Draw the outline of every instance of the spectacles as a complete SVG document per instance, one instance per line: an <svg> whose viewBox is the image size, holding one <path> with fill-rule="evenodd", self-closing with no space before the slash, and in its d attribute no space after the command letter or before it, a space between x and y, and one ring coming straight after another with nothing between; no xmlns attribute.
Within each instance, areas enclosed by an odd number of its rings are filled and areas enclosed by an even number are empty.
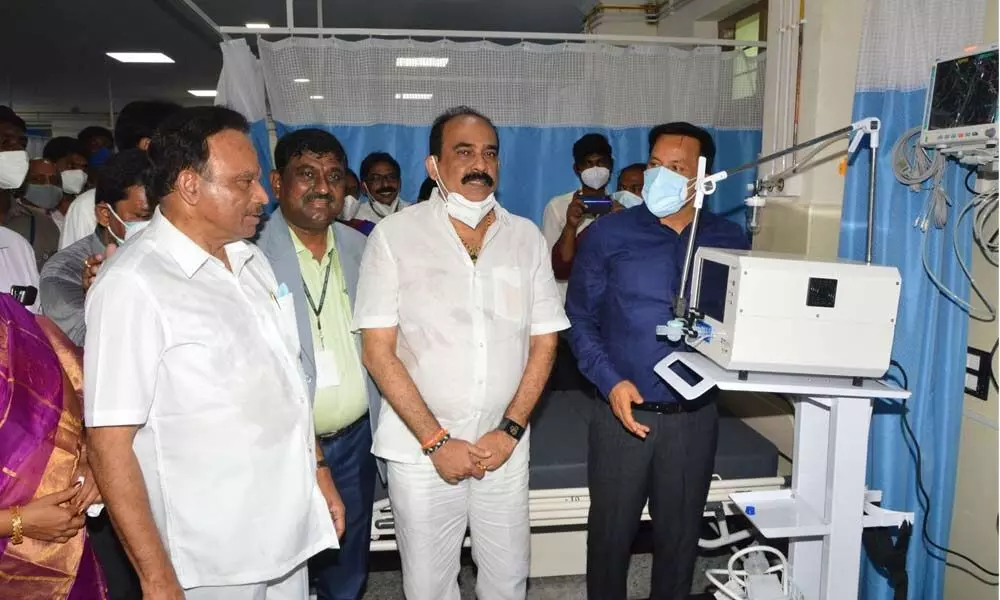
<svg viewBox="0 0 1000 600"><path fill-rule="evenodd" d="M370 174L366 180L369 185L378 185L384 183L399 183L400 179L399 175L394 173L385 175L377 174Z"/></svg>

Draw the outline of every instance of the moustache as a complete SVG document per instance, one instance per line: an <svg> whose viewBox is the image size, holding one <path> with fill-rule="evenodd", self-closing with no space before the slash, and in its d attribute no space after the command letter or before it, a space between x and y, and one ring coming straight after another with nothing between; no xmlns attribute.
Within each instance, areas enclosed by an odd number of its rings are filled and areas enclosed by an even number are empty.
<svg viewBox="0 0 1000 600"><path fill-rule="evenodd" d="M493 187L495 183L493 178L488 173L482 172L472 172L467 174L461 179L461 183L465 184L476 181L480 182L490 187Z"/></svg>
<svg viewBox="0 0 1000 600"><path fill-rule="evenodd" d="M375 194L378 195L393 193L397 190L393 187L382 187L375 190Z"/></svg>
<svg viewBox="0 0 1000 600"><path fill-rule="evenodd" d="M328 203L333 203L333 196L326 194L310 194L303 198L303 203L308 203L314 200L323 200Z"/></svg>

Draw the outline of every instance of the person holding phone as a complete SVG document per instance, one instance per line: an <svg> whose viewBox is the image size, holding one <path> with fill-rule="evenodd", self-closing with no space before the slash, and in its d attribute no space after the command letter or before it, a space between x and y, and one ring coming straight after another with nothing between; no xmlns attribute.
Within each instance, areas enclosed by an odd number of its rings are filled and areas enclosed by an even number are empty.
<svg viewBox="0 0 1000 600"><path fill-rule="evenodd" d="M560 258L566 262L572 262L576 249L578 235L591 224L596 216L610 211L612 205L606 190L613 165L612 149L606 137L596 133L590 133L581 137L573 146L573 169L580 181L581 187L574 191L554 197L548 203L544 211L542 231L550 250L557 247ZM566 281L556 281L562 300L566 298Z"/></svg>

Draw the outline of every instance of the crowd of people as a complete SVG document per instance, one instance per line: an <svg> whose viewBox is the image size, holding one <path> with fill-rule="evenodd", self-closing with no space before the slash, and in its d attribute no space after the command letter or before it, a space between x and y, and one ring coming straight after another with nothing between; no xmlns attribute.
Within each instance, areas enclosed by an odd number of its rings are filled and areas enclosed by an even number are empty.
<svg viewBox="0 0 1000 600"><path fill-rule="evenodd" d="M711 396L687 403L652 372L654 364L678 347L653 335L670 316L688 236L701 245L743 249L748 241L738 225L706 213L693 233L692 182L700 155L711 165L716 150L710 134L688 123L668 123L649 131L649 162L622 167L612 193L613 149L603 134L586 134L572 147L572 166L581 186L548 202L541 227L506 210L498 199L501 141L491 119L466 106L447 110L431 125L423 186L413 203L400 197L403 175L397 159L382 151L367 155L354 173L337 137L318 129L299 129L277 140L273 169L263 172L242 115L224 107L186 108L149 100L124 106L112 131L90 126L76 138L53 137L40 158L28 160L24 120L0 106L0 338L7 341L0 359L0 438L0 577L0 597L95 598L306 600L311 587L320 599L360 600L366 586L374 489L378 478L387 484L403 572L403 593L409 600L458 600L459 558L467 531L478 570L476 592L481 600L524 599L529 571L528 469L531 419L559 356L585 377L601 407L590 426L587 595L594 600L624 600L631 544L648 500L655 539L652 599L687 599L716 445L719 418ZM270 216L263 176L278 203Z"/></svg>

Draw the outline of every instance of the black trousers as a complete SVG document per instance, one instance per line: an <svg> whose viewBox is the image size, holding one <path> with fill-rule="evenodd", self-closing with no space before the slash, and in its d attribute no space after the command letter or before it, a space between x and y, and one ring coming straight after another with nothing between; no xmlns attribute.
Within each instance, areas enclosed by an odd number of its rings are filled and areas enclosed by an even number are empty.
<svg viewBox="0 0 1000 600"><path fill-rule="evenodd" d="M602 402L591 423L588 462L590 509L588 521L587 586L589 600L625 600L631 545L639 527L642 510L648 499L654 537L651 600L687 600L691 587L704 507L711 481L718 436L718 410L713 401L694 411L674 414L633 411L635 419L651 429L644 441L630 434L615 417L607 404Z"/></svg>
<svg viewBox="0 0 1000 600"><path fill-rule="evenodd" d="M105 510L97 518L88 518L86 525L92 546L99 562L104 572L108 588L109 600L140 600L142 596L141 587L137 576L120 542Z"/></svg>

